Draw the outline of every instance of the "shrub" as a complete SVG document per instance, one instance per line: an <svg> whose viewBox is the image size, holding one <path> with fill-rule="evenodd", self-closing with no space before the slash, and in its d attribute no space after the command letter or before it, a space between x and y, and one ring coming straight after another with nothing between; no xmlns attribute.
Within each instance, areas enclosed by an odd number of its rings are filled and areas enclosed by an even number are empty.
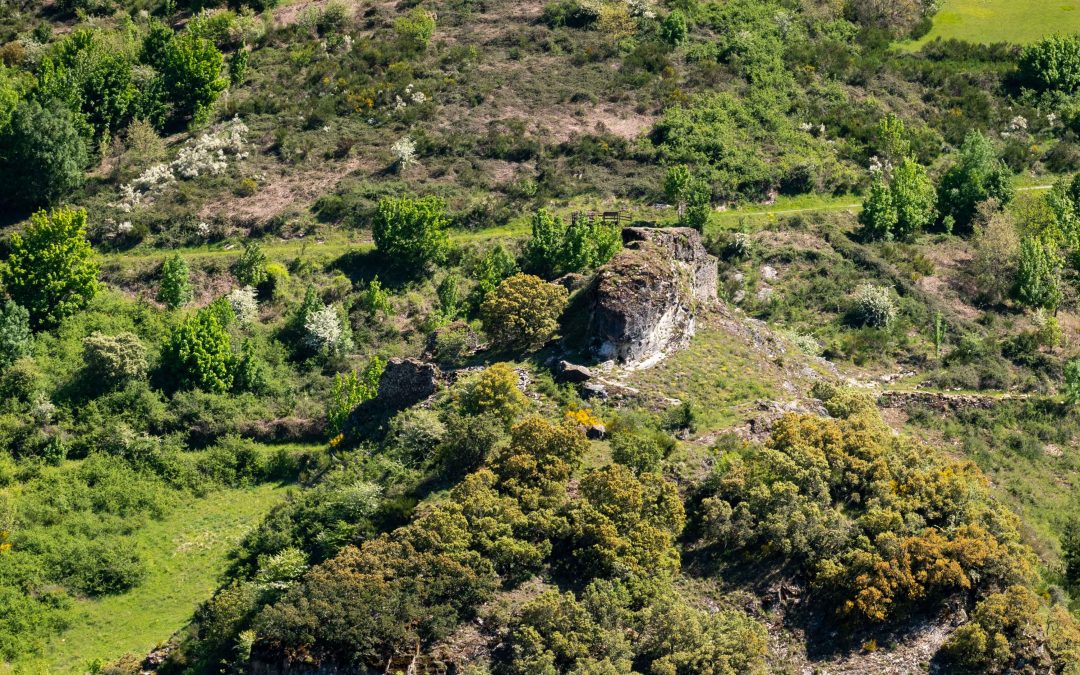
<svg viewBox="0 0 1080 675"><path fill-rule="evenodd" d="M267 258L261 247L256 242L246 242L243 251L233 267L233 273L242 285L256 287L268 280L267 265Z"/></svg>
<svg viewBox="0 0 1080 675"><path fill-rule="evenodd" d="M234 313L237 321L241 324L250 324L258 318L258 303L255 289L249 285L239 289L233 289L226 297L226 298Z"/></svg>
<svg viewBox="0 0 1080 675"><path fill-rule="evenodd" d="M529 401L519 388L519 376L507 363L496 363L468 379L461 388L458 399L461 410L468 415L492 415L503 420L508 424L528 406Z"/></svg>
<svg viewBox="0 0 1080 675"><path fill-rule="evenodd" d="M232 388L235 372L236 358L232 350L230 337L225 326L211 306L186 319L174 329L162 349L161 363L166 376L176 388L183 389L197 388L212 392L225 392Z"/></svg>
<svg viewBox="0 0 1080 675"><path fill-rule="evenodd" d="M446 432L441 443L437 449L437 456L444 472L456 475L460 475L478 468L494 457L497 451L505 442L507 437L504 420L492 415L466 415L456 414L448 417L446 421Z"/></svg>
<svg viewBox="0 0 1080 675"><path fill-rule="evenodd" d="M30 223L23 232L12 235L8 263L3 272L3 281L11 298L29 311L32 325L39 328L55 326L64 318L84 307L97 291L99 269L86 236L86 211L63 208L49 212L37 211L31 218Z"/></svg>
<svg viewBox="0 0 1080 675"><path fill-rule="evenodd" d="M409 408L396 415L391 422L390 436L392 445L404 462L413 466L427 466L435 457L436 451L447 437L447 428L434 411L421 408Z"/></svg>
<svg viewBox="0 0 1080 675"><path fill-rule="evenodd" d="M628 467L639 473L653 471L659 468L661 461L672 451L674 444L669 436L659 431L639 430L615 432L611 438L612 457L613 461Z"/></svg>
<svg viewBox="0 0 1080 675"><path fill-rule="evenodd" d="M25 308L8 299L0 309L0 366L7 367L23 356L28 355L31 351L33 338L30 326L30 314Z"/></svg>
<svg viewBox="0 0 1080 675"><path fill-rule="evenodd" d="M143 378L148 368L146 348L135 334L121 333L111 336L96 332L83 339L83 356L89 382L107 387L117 387L131 381Z"/></svg>
<svg viewBox="0 0 1080 675"><path fill-rule="evenodd" d="M559 326L559 319L568 301L568 292L561 286L548 283L538 277L524 274L517 274L503 281L483 302L480 312L484 329L496 346L507 348L534 349L540 347L554 336Z"/></svg>
<svg viewBox="0 0 1080 675"><path fill-rule="evenodd" d="M171 309L182 307L191 301L193 294L190 282L190 270L186 261L180 254L176 254L166 260L162 265L157 299Z"/></svg>
<svg viewBox="0 0 1080 675"><path fill-rule="evenodd" d="M1080 85L1080 35L1051 35L1026 46L1022 49L1018 60L1019 78L1023 85L1039 91L1047 91L1074 92Z"/></svg>
<svg viewBox="0 0 1080 675"><path fill-rule="evenodd" d="M1061 300L1060 277L1062 262L1056 251L1056 246L1041 236L1032 236L1021 241L1014 291L1014 297L1025 306L1036 308L1055 309Z"/></svg>
<svg viewBox="0 0 1080 675"><path fill-rule="evenodd" d="M471 298L474 306L478 308L488 293L494 290L504 280L517 272L517 264L511 254L500 244L495 244L477 263L470 274L477 283Z"/></svg>
<svg viewBox="0 0 1080 675"><path fill-rule="evenodd" d="M885 240L891 239L895 233L898 220L898 214L891 189L886 181L878 175L872 182L863 203L863 207L858 218L866 237L870 239Z"/></svg>
<svg viewBox="0 0 1080 675"><path fill-rule="evenodd" d="M80 123L76 115L58 102L53 102L44 107L33 101L23 101L16 106L6 129L0 124L0 201L20 208L38 206L55 202L83 184L84 168L89 160L88 148L80 129Z"/></svg>
<svg viewBox="0 0 1080 675"><path fill-rule="evenodd" d="M402 42L412 49L419 51L425 50L436 29L436 19L432 13L421 7L415 7L394 22L394 28Z"/></svg>
<svg viewBox="0 0 1080 675"><path fill-rule="evenodd" d="M305 331L305 343L310 349L323 356L335 356L343 354L351 350L353 346L351 332L334 307L328 306L312 312L307 318L304 325Z"/></svg>
<svg viewBox="0 0 1080 675"><path fill-rule="evenodd" d="M972 272L981 298L992 303L1001 303L1013 288L1016 275L1016 267L1019 254L1020 242L1016 226L1010 216L998 209L996 202L989 200L982 205L976 218L972 241L973 249Z"/></svg>
<svg viewBox="0 0 1080 675"><path fill-rule="evenodd" d="M868 283L860 286L855 293L853 311L855 319L862 325L876 327L887 327L895 318L897 314L897 308L889 289Z"/></svg>
<svg viewBox="0 0 1080 675"><path fill-rule="evenodd" d="M445 203L437 197L414 198L406 197L390 197L382 199L379 203L372 227L374 240L377 248L391 263L403 269L424 272L430 265L443 262L449 249L449 237L445 230L448 224L445 214Z"/></svg>
<svg viewBox="0 0 1080 675"><path fill-rule="evenodd" d="M1073 359L1066 364L1064 370L1064 384L1063 393L1066 401L1074 405L1080 402L1080 359Z"/></svg>

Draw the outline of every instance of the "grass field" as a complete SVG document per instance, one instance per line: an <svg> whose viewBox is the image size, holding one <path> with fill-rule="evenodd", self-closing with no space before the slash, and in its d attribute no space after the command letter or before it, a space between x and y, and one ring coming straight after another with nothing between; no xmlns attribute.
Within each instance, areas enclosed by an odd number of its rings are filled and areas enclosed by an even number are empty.
<svg viewBox="0 0 1080 675"><path fill-rule="evenodd" d="M247 531L259 522L272 506L283 499L286 488L274 485L265 485L254 488L221 490L201 499L191 498L176 507L165 519L150 523L140 534L137 546L150 567L147 579L130 593L98 599L77 601L72 613L72 627L47 646L45 659L17 664L17 672L86 673L88 664L98 659L108 661L129 652L145 654L184 625L191 616L196 604L211 595L227 565L227 554Z"/></svg>
<svg viewBox="0 0 1080 675"><path fill-rule="evenodd" d="M938 13L934 19L934 25L929 34L905 46L914 50L934 38L956 39L979 43L1011 42L1021 44L1033 41L1049 34L1058 33L1080 32L1080 0L944 0Z"/></svg>

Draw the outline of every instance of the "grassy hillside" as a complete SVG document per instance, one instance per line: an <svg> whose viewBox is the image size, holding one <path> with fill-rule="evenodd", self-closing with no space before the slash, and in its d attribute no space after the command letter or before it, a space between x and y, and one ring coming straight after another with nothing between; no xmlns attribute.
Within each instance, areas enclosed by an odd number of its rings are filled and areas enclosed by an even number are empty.
<svg viewBox="0 0 1080 675"><path fill-rule="evenodd" d="M1067 34L1080 30L1080 4L1065 0L1029 0L1025 2L1010 2L1006 0L944 0L933 20L933 27L928 34L906 46L911 49L916 49L934 39L955 39L975 43L988 44L1002 42L1025 44L1053 34Z"/></svg>

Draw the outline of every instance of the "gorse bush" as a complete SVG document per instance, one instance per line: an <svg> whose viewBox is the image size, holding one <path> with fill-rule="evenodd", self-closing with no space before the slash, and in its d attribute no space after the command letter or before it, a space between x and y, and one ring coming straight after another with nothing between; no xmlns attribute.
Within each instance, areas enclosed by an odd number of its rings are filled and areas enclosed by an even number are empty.
<svg viewBox="0 0 1080 675"><path fill-rule="evenodd" d="M94 333L83 339L83 357L89 381L105 387L116 387L132 381L142 380L148 369L147 351L139 338L132 333L122 333L115 335L106 335L99 333Z"/></svg>
<svg viewBox="0 0 1080 675"><path fill-rule="evenodd" d="M487 295L480 309L481 320L485 331L497 347L506 348L536 349L552 338L559 328L559 319L567 304L568 294L564 287L546 282L538 277L524 274L517 274L505 280L493 291Z"/></svg>

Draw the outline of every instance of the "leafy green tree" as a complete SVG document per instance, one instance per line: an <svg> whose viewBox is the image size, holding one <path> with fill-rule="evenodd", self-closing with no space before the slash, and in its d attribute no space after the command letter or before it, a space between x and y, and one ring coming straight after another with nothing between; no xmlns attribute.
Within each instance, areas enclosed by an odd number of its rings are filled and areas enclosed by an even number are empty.
<svg viewBox="0 0 1080 675"><path fill-rule="evenodd" d="M403 197L388 197L380 200L373 223L373 236L377 249L391 262L402 269L425 272L429 266L443 262L449 249L449 234L445 231L449 221L445 214L445 202L437 197L430 196L421 198Z"/></svg>
<svg viewBox="0 0 1080 675"><path fill-rule="evenodd" d="M1066 363L1064 370L1064 382L1063 393L1066 401L1074 405L1080 402L1080 359L1073 359Z"/></svg>
<svg viewBox="0 0 1080 675"><path fill-rule="evenodd" d="M11 298L29 311L32 325L38 328L55 326L64 318L84 307L97 292L99 268L90 245L86 238L86 211L61 208L47 213L43 210L34 213L25 231L12 235L8 263L3 272L3 281Z"/></svg>
<svg viewBox="0 0 1080 675"><path fill-rule="evenodd" d="M228 62L229 77L231 85L235 87L243 84L247 76L248 65L249 61L249 51L242 47L233 54Z"/></svg>
<svg viewBox="0 0 1080 675"><path fill-rule="evenodd" d="M972 131L966 137L960 149L956 162L942 177L938 190L938 210L942 218L951 218L958 231L969 232L980 203L992 198L1003 206L1013 198L1014 190L1011 181L1012 175L1006 165L999 158L991 142L978 131Z"/></svg>
<svg viewBox="0 0 1080 675"><path fill-rule="evenodd" d="M233 272L240 284L244 286L257 287L267 281L269 277L267 270L267 257L258 243L248 241L245 245L242 253L233 267Z"/></svg>
<svg viewBox="0 0 1080 675"><path fill-rule="evenodd" d="M580 219L569 226L559 217L541 208L533 217L531 239L527 242L524 253L525 267L539 276L551 278L574 272L581 272L606 263L621 248L621 232L617 227L605 225L592 219Z"/></svg>
<svg viewBox="0 0 1080 675"><path fill-rule="evenodd" d="M31 350L33 337L31 332L29 311L12 301L8 299L0 309L0 366L7 367L21 357L29 354Z"/></svg>
<svg viewBox="0 0 1080 675"><path fill-rule="evenodd" d="M1066 583L1071 587L1080 587L1080 517L1072 516L1065 525L1062 535L1062 556ZM1076 380L1080 383L1080 376Z"/></svg>
<svg viewBox="0 0 1080 675"><path fill-rule="evenodd" d="M495 345L505 348L532 349L538 348L552 338L558 329L560 317L567 303L568 295L566 289L531 275L517 274L503 281L496 290L489 294L482 304L480 313L483 326Z"/></svg>
<svg viewBox="0 0 1080 675"><path fill-rule="evenodd" d="M436 289L436 293L439 303L439 314L446 320L451 320L456 319L461 309L461 300L459 288L459 276L452 272L445 276Z"/></svg>
<svg viewBox="0 0 1080 675"><path fill-rule="evenodd" d="M151 62L160 72L165 91L174 108L174 113L182 119L189 119L194 124L205 122L209 117L213 104L228 85L228 80L223 75L224 58L212 41L189 33L183 33L170 38L161 49L158 63Z"/></svg>
<svg viewBox="0 0 1080 675"><path fill-rule="evenodd" d="M173 330L162 348L161 364L165 374L177 389L200 389L212 392L223 393L232 389L237 358L232 350L231 338L218 313L208 306L185 320Z"/></svg>
<svg viewBox="0 0 1080 675"><path fill-rule="evenodd" d="M474 304L478 306L487 294L493 290L504 280L518 271L517 264L510 252L501 244L496 244L478 261L472 271L471 276L476 280L477 284L474 294Z"/></svg>
<svg viewBox="0 0 1080 675"><path fill-rule="evenodd" d="M182 307L191 301L193 294L190 282L190 272L187 261L178 253L165 260L162 266L157 299L171 309Z"/></svg>
<svg viewBox="0 0 1080 675"><path fill-rule="evenodd" d="M871 184L859 216L859 221L867 238L878 240L890 240L896 230L898 220L898 214L891 189L886 181L880 175L875 177Z"/></svg>
<svg viewBox="0 0 1080 675"><path fill-rule="evenodd" d="M1021 241L1014 291L1014 295L1017 301L1028 307L1054 310L1061 301L1062 295L1060 284L1062 261L1053 243L1045 240L1043 236L1031 236Z"/></svg>
<svg viewBox="0 0 1080 675"><path fill-rule="evenodd" d="M0 201L18 207L29 207L53 203L84 183L84 170L89 158L86 141L80 130L81 122L77 115L59 103L50 103L45 107L34 101L23 101L16 106L6 130L0 129Z"/></svg>
<svg viewBox="0 0 1080 675"><path fill-rule="evenodd" d="M1069 93L1074 92L1080 85L1080 35L1051 35L1026 46L1022 49L1018 60L1019 78L1023 85L1037 91L1057 91Z"/></svg>
<svg viewBox="0 0 1080 675"><path fill-rule="evenodd" d="M909 241L935 221L937 216L935 189L924 168L913 157L907 156L894 169L890 186L890 190L897 215L895 238L904 241Z"/></svg>
<svg viewBox="0 0 1080 675"><path fill-rule="evenodd" d="M380 314L384 316L389 315L392 310L389 293L384 288L377 275L369 283L361 295L361 304L368 314L369 317L373 319Z"/></svg>

